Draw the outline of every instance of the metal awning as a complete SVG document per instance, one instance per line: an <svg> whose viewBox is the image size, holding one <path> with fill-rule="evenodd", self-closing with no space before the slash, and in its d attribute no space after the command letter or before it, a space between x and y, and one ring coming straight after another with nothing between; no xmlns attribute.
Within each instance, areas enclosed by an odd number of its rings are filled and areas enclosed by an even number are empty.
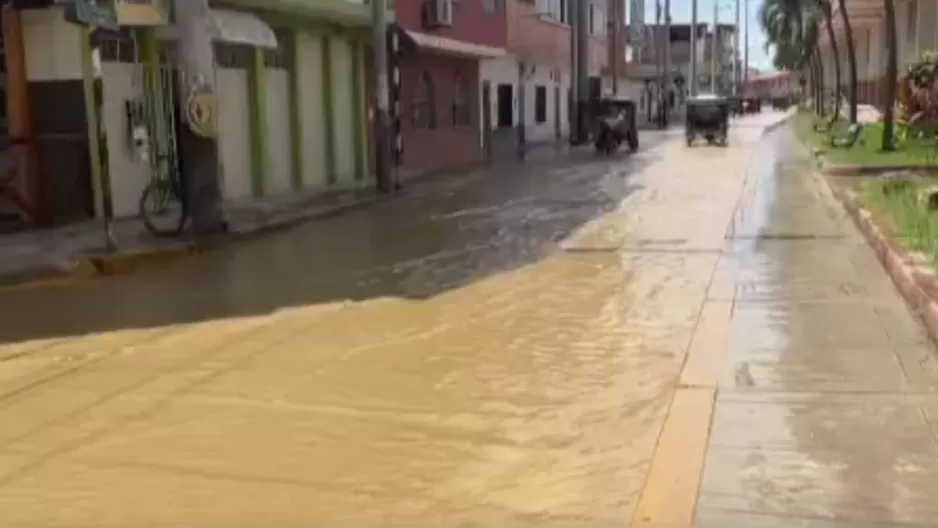
<svg viewBox="0 0 938 528"><path fill-rule="evenodd" d="M495 58L507 55L507 51L503 48L494 47L480 44L471 43L454 39L427 34L409 30L403 30L407 37L418 47L448 54L484 58Z"/></svg>
<svg viewBox="0 0 938 528"><path fill-rule="evenodd" d="M276 35L272 28L254 14L226 9L216 8L211 10L210 31L214 41L232 44L240 44L263 48L275 49L279 46ZM174 25L158 29L159 38L166 40L178 40L179 27Z"/></svg>

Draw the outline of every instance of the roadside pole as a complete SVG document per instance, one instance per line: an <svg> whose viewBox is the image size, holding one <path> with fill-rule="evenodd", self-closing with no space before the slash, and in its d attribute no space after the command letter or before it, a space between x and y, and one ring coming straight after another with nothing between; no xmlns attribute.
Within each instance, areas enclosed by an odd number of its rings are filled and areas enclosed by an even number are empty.
<svg viewBox="0 0 938 528"><path fill-rule="evenodd" d="M618 90L619 62L623 52L621 45L620 32L623 25L622 16L624 0L612 0L613 4L612 43L612 47L613 51L611 64L612 84L613 95L618 97Z"/></svg>
<svg viewBox="0 0 938 528"><path fill-rule="evenodd" d="M375 109L373 122L375 138L375 173L377 190L382 193L389 193L395 191L395 186L392 180L391 155L391 127L389 93L388 54L388 42L386 0L371 0L372 14L372 36L373 58L376 84L375 89Z"/></svg>
<svg viewBox="0 0 938 528"><path fill-rule="evenodd" d="M734 96L738 95L739 81L739 50L740 14L740 0L735 0L735 20L734 37L732 59L732 77L733 81L732 88L732 95Z"/></svg>
<svg viewBox="0 0 938 528"><path fill-rule="evenodd" d="M655 68L656 80L658 88L656 91L656 115L655 117L659 128L663 128L663 104L664 98L663 93L664 89L663 76L663 43L662 41L664 34L662 23L662 9L660 0L655 0L655 29L653 35L655 41L654 46Z"/></svg>
<svg viewBox="0 0 938 528"><path fill-rule="evenodd" d="M749 0L744 0L745 6L745 13L744 26L745 30L744 43L744 58L742 66L743 68L743 81L744 87L748 86L749 62L748 63L749 51Z"/></svg>
<svg viewBox="0 0 938 528"><path fill-rule="evenodd" d="M671 99L669 96L671 93L671 0L664 0L664 65L661 78L661 84L664 89L661 94L664 99L664 103L663 110L661 114L662 125L667 128L671 112Z"/></svg>
<svg viewBox="0 0 938 528"><path fill-rule="evenodd" d="M690 60L688 92L691 97L696 96L698 87L697 84L698 80L697 65L697 55L698 51L697 47L698 41L697 29L698 21L698 0L691 0L691 27Z"/></svg>
<svg viewBox="0 0 938 528"><path fill-rule="evenodd" d="M578 105L579 97L578 70L579 66L577 49L579 28L577 20L579 11L576 0L569 0L567 3L568 19L570 30L570 58L569 75L570 95L568 99L569 129L568 135L570 144L575 146L581 144L579 133L579 125L580 119Z"/></svg>
<svg viewBox="0 0 938 528"><path fill-rule="evenodd" d="M719 36L719 21L718 23L719 9L718 0L714 0L713 13L714 19L713 28L713 32L711 40L710 55L711 92L717 95L717 52Z"/></svg>
<svg viewBox="0 0 938 528"><path fill-rule="evenodd" d="M175 0L175 16L180 29L178 61L180 90L186 124L180 131L181 155L185 161L182 165L182 176L183 188L191 219L193 232L197 235L209 235L226 230L221 208L221 193L219 167L219 151L217 137L217 110L215 78L215 63L212 38L211 17L208 0Z"/></svg>
<svg viewBox="0 0 938 528"><path fill-rule="evenodd" d="M590 3L586 0L573 0L577 7L577 73L576 82L578 86L578 138L581 143L588 141L589 96L589 42L590 38L589 15Z"/></svg>

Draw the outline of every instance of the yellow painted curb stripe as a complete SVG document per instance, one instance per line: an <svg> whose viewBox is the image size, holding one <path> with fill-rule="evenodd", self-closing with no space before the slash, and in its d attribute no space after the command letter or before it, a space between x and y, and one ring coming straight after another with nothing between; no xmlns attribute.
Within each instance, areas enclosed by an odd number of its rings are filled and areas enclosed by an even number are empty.
<svg viewBox="0 0 938 528"><path fill-rule="evenodd" d="M153 248L88 258L77 261L72 269L59 275L28 280L22 282L0 285L0 292L71 285L103 276L130 273L144 267L155 264L171 262L189 257L203 254L207 249L198 245L176 245L158 248Z"/></svg>
<svg viewBox="0 0 938 528"><path fill-rule="evenodd" d="M692 526L715 400L715 389L705 388L681 388L676 392L651 462L648 475L632 520L632 528L688 528Z"/></svg>
<svg viewBox="0 0 938 528"><path fill-rule="evenodd" d="M687 387L717 388L722 370L726 364L730 323L732 317L733 307L733 301L706 301L703 307L697 327L692 339L680 380L680 386Z"/></svg>

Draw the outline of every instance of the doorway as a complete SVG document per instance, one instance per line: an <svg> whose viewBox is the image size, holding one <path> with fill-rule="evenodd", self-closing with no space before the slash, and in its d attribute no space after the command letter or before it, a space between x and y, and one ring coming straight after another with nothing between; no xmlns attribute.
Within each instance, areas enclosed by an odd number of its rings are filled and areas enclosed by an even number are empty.
<svg viewBox="0 0 938 528"><path fill-rule="evenodd" d="M0 1L0 41L0 233L20 230L28 227L30 218L26 210L26 204L21 197L20 166L17 150L10 139L10 124L8 120L8 74L7 59L9 53L22 53L21 43L13 42L13 49L8 49L7 33L13 31L13 38L20 36L22 28L17 15L7 24L4 15L14 9L4 1ZM21 88L25 89L25 64L21 64L17 78ZM21 146L18 150L23 150L27 146ZM21 89L18 95L24 95Z"/></svg>
<svg viewBox="0 0 938 528"><path fill-rule="evenodd" d="M497 95L498 99L497 104L497 128L512 128L514 125L514 92L512 84L498 84L497 89Z"/></svg>

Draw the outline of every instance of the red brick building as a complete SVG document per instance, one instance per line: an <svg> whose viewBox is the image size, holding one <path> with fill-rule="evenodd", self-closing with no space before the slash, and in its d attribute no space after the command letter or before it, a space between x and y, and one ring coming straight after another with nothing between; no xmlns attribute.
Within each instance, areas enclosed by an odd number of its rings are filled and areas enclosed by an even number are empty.
<svg viewBox="0 0 938 528"><path fill-rule="evenodd" d="M794 96L800 93L801 88L800 83L802 76L801 72L791 72L783 71L781 72L769 72L750 77L748 83L744 88L744 94L751 96L757 96L765 98L776 98Z"/></svg>
<svg viewBox="0 0 938 528"><path fill-rule="evenodd" d="M400 162L402 176L457 169L477 163L481 160L479 72L480 60L506 55L506 23L504 0L395 0L395 16L404 43L397 64L399 71L399 95Z"/></svg>
<svg viewBox="0 0 938 528"><path fill-rule="evenodd" d="M570 64L570 49L569 0L504 0L506 4L505 16L507 28L507 56L484 61L482 69L483 90L490 90L490 118L492 134L496 143L506 138L515 142L520 141L522 131L526 145L557 141L566 137L569 129L569 106L571 79ZM608 45L610 29L615 27L609 5L618 0L584 0L589 2L587 23L589 70L593 91L598 94L601 88L601 79L608 71L610 52ZM622 41L623 56L625 46Z"/></svg>

